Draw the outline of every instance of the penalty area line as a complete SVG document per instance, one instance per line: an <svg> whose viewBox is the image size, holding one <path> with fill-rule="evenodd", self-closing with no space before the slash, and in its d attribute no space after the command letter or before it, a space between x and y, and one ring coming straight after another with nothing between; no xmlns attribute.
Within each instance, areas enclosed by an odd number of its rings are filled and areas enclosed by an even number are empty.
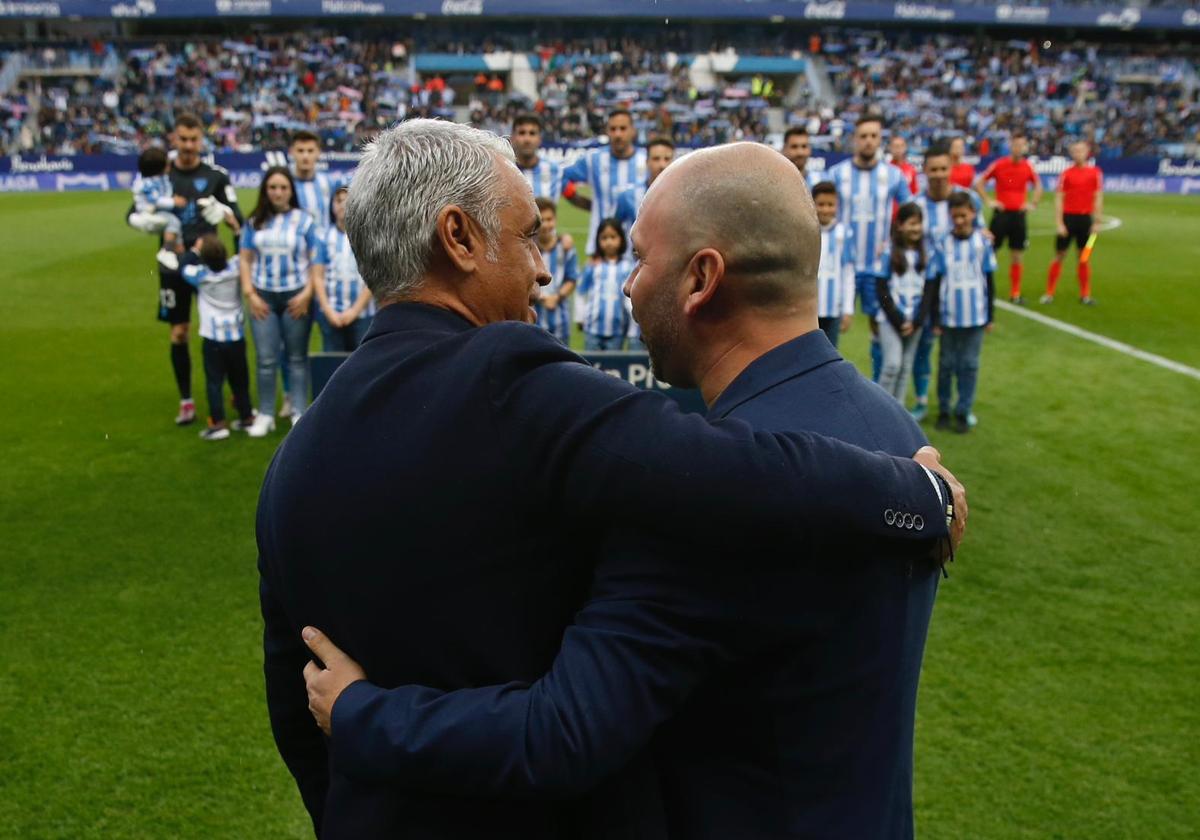
<svg viewBox="0 0 1200 840"><path fill-rule="evenodd" d="M1074 325L1004 301L996 300L995 305L1004 310L1030 319L1047 326L1140 360L1200 381L1200 370L1161 356L1140 349L1133 346L1081 328Z"/></svg>

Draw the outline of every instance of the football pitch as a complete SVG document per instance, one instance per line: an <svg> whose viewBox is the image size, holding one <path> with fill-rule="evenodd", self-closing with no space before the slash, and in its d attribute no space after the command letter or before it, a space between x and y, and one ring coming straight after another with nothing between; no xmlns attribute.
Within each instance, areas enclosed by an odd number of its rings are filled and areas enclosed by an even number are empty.
<svg viewBox="0 0 1200 840"><path fill-rule="evenodd" d="M281 434L208 443L171 423L177 406L164 326L157 323L153 241L124 227L125 193L1 195L3 326L0 330L0 631L0 838L302 838L312 836L299 796L273 746L265 710L253 521L259 482ZM1004 310L984 347L973 433L926 432L971 493L970 532L935 608L919 698L915 801L918 835L927 838L1172 838L1200 836L1200 497L1200 380ZM1200 198L1108 196L1105 207L1122 224L1101 235L1093 257L1095 308L1078 305L1073 263L1065 267L1056 304L1038 306L1053 243L1049 199L1033 221L1024 292L1032 310L1195 369L1200 362ZM859 315L841 350L867 371L866 326ZM585 218L565 204L560 226L583 241ZM204 409L198 338L193 339L194 392ZM1006 298L1008 256L1002 252L997 287Z"/></svg>

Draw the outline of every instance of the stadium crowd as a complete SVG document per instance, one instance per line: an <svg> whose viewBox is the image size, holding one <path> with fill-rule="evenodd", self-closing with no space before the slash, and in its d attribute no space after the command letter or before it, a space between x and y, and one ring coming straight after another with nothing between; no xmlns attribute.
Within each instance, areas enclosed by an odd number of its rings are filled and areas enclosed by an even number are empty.
<svg viewBox="0 0 1200 840"><path fill-rule="evenodd" d="M770 132L769 108L782 105L792 78L726 74L705 90L692 83L689 64L700 49L678 33L624 34L555 40L497 32L471 38L433 27L414 36L395 39L301 32L137 44L92 43L70 47L48 46L24 50L25 66L38 69L0 100L4 153L134 152L169 130L172 113L189 108L204 117L212 148L243 151L283 148L290 133L303 128L317 132L326 151L351 151L386 126L404 117L441 115L495 130L507 126L518 113L532 111L542 118L549 143L588 143L603 135L606 111L619 104L632 110L640 139L665 135L681 146L702 146L742 139L763 140ZM793 58L820 57L831 81L832 102L803 82L787 103L781 122L806 126L817 148L848 152L850 127L871 103L919 151L934 137L961 134L976 153L1003 152L1011 127L1024 126L1038 154L1066 153L1067 137L1085 136L1103 156L1183 154L1198 141L1198 51L1192 46L1012 40L962 33L831 29L818 32L785 31L768 37L724 33L702 49ZM412 60L417 53L484 54L522 50L537 60L536 98L524 97L499 73L417 73Z"/></svg>

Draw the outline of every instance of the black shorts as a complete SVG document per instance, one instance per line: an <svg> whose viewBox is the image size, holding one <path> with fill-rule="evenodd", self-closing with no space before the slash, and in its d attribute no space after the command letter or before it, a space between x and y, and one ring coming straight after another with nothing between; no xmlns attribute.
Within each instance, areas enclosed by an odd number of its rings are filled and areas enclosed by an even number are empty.
<svg viewBox="0 0 1200 840"><path fill-rule="evenodd" d="M157 319L172 325L190 323L194 288L186 282L178 271L172 271L158 265L160 283Z"/></svg>
<svg viewBox="0 0 1200 840"><path fill-rule="evenodd" d="M998 250L1007 242L1010 249L1020 251L1026 250L1028 242L1026 215L1025 211L996 210L991 221L990 230L994 238L993 247Z"/></svg>
<svg viewBox="0 0 1200 840"><path fill-rule="evenodd" d="M1088 214L1064 214L1063 221L1067 231L1067 236L1056 236L1056 251L1061 252L1068 250L1070 243L1074 241L1078 250L1082 250L1091 234L1092 216Z"/></svg>

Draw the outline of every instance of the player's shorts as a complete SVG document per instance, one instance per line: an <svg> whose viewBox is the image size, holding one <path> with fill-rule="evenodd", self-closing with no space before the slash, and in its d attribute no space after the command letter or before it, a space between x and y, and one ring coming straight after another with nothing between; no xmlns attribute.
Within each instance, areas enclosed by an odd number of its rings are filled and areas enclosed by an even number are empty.
<svg viewBox="0 0 1200 840"><path fill-rule="evenodd" d="M1067 236L1056 236L1056 251L1065 252L1069 247L1070 243L1074 241L1078 250L1082 250L1091 234L1092 216L1088 214L1064 214L1063 221L1067 231Z"/></svg>
<svg viewBox="0 0 1200 840"><path fill-rule="evenodd" d="M861 273L856 273L856 288L860 304L861 311L873 320L880 310L876 289L876 275L872 273Z"/></svg>
<svg viewBox="0 0 1200 840"><path fill-rule="evenodd" d="M993 246L997 250L1007 242L1010 249L1020 251L1026 250L1028 243L1028 237L1025 211L996 210L991 221L990 230L994 238Z"/></svg>
<svg viewBox="0 0 1200 840"><path fill-rule="evenodd" d="M158 265L160 285L159 296L158 320L174 325L190 323L194 289L183 278L179 272L170 270Z"/></svg>

